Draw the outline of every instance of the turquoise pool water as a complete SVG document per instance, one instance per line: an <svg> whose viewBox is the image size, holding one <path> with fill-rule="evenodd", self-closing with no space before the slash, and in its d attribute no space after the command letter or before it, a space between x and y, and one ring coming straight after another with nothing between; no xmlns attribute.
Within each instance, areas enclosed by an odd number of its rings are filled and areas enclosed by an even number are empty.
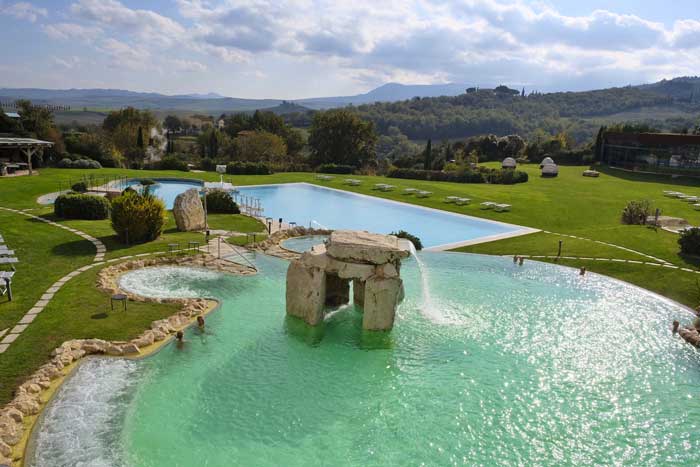
<svg viewBox="0 0 700 467"><path fill-rule="evenodd" d="M266 215L276 220L281 217L288 222L293 221L299 225L337 229L357 229L380 233L388 233L403 229L419 237L426 248L436 247L490 236L516 232L524 228L518 226L494 222L437 210L427 209L407 204L320 187L314 185L297 183L291 184L243 187L239 189L241 194L261 199Z"/></svg>
<svg viewBox="0 0 700 467"><path fill-rule="evenodd" d="M200 191L203 187L203 183L196 181L165 179L153 179L157 184L150 186L151 193L163 200L166 206L166 209L172 209L173 207L175 198L180 194L189 189L194 188ZM130 186L140 186L140 180L130 180L127 185Z"/></svg>
<svg viewBox="0 0 700 467"><path fill-rule="evenodd" d="M233 277L196 269L157 268L134 271L124 277L122 286L154 296L192 295L220 298L223 306L207 318L207 333L189 329L183 350L171 345L145 360L89 359L58 392L36 432L37 455L29 466L209 466L558 465L696 465L700 439L700 353L670 334L669 325L674 318L690 319L690 311L638 288L590 273L582 278L573 270L532 261L519 268L504 258L444 253L423 253L422 257L430 296L424 296L421 276L413 258L401 268L407 290L393 332L379 339L361 332L361 314L350 305L328 315L321 336L284 317L284 286L286 262L258 255L259 276Z"/></svg>
<svg viewBox="0 0 700 467"><path fill-rule="evenodd" d="M307 235L309 236L295 237L287 239L281 242L281 246L286 249L300 253L308 251L313 247L324 243L328 239L328 235Z"/></svg>

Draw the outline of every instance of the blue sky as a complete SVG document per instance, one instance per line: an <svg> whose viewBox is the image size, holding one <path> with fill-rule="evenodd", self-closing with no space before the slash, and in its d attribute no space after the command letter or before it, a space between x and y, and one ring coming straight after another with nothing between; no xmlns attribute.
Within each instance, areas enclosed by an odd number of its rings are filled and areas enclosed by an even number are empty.
<svg viewBox="0 0 700 467"><path fill-rule="evenodd" d="M148 1L114 0L0 0L0 44L4 44L0 69L0 87L113 88L170 93L214 92L235 97L296 98L360 93L387 82L414 84L457 82L472 85L507 84L542 90L579 90L646 82L683 75L700 75L700 7L697 0L651 1L554 0L546 1L508 0L199 0Z"/></svg>

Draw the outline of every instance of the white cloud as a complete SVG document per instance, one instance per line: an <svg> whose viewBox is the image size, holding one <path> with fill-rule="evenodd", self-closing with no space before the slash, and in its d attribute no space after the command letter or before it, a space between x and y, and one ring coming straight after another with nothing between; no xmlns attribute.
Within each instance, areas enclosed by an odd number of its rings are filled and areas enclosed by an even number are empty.
<svg viewBox="0 0 700 467"><path fill-rule="evenodd" d="M4 7L0 3L0 14L4 14L14 16L15 18L27 20L33 23L37 21L40 17L45 17L48 15L48 11L44 8L37 7L27 2L18 2Z"/></svg>
<svg viewBox="0 0 700 467"><path fill-rule="evenodd" d="M103 27L110 27L122 33L134 34L142 39L158 41L169 44L176 40L183 40L186 32L184 27L172 19L150 10L136 9L131 9L116 0L81 0L71 5L70 10L75 17L94 23Z"/></svg>
<svg viewBox="0 0 700 467"><path fill-rule="evenodd" d="M86 26L74 23L54 23L41 26L44 31L50 38L60 40L80 40L89 42L93 41L102 35L103 31L101 28L93 26Z"/></svg>
<svg viewBox="0 0 700 467"><path fill-rule="evenodd" d="M107 54L110 60L110 65L114 68L123 68L129 70L152 70L155 68L150 62L151 54L147 49L131 45L112 38L103 41L100 46L101 51Z"/></svg>
<svg viewBox="0 0 700 467"><path fill-rule="evenodd" d="M207 70L206 65L195 61L180 59L173 59L170 63L176 71L193 72L203 72Z"/></svg>

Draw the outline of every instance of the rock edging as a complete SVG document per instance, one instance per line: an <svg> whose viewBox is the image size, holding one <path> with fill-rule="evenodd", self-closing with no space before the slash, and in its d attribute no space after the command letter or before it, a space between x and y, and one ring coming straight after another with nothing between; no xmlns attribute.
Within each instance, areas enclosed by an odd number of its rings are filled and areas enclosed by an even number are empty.
<svg viewBox="0 0 700 467"><path fill-rule="evenodd" d="M251 246L251 250L259 251L268 255L290 260L299 258L301 256L299 253L286 249L279 244L283 241L290 238L311 235L330 235L333 230L308 228L301 226L297 226L292 228L276 231L264 240L256 243Z"/></svg>
<svg viewBox="0 0 700 467"><path fill-rule="evenodd" d="M192 298L152 299L121 290L118 285L118 278L127 271L151 266L172 264L181 265L201 266L223 272L244 275L255 274L249 268L215 258L209 254L179 258L157 258L129 261L104 268L98 275L97 287L108 294L125 293L132 301L182 304L181 310L170 317L153 321L148 329L135 338L128 341L109 341L101 339L75 339L64 342L50 353L51 359L34 372L29 378L16 389L14 398L0 410L0 465L19 465L23 455L13 456L13 454L30 432L36 417L50 399L57 382L69 374L79 360L92 355L117 356L134 358L143 355L142 350L165 340L178 331L192 323L195 318L214 309L218 302L210 299Z"/></svg>

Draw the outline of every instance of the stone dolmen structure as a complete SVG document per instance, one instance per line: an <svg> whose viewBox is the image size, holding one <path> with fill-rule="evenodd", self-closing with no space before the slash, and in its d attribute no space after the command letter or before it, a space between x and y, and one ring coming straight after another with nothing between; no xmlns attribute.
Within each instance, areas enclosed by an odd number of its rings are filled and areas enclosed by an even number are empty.
<svg viewBox="0 0 700 467"><path fill-rule="evenodd" d="M353 282L353 302L363 308L363 328L367 330L384 331L392 329L397 305L403 298L403 283L400 277L400 261L411 254L395 236L375 234L362 231L339 230L333 232L325 245L316 246L314 250L306 252L298 259L291 262L287 272L286 295L286 311L288 315L298 317L313 327L323 322L325 308L349 303L350 280Z"/></svg>

